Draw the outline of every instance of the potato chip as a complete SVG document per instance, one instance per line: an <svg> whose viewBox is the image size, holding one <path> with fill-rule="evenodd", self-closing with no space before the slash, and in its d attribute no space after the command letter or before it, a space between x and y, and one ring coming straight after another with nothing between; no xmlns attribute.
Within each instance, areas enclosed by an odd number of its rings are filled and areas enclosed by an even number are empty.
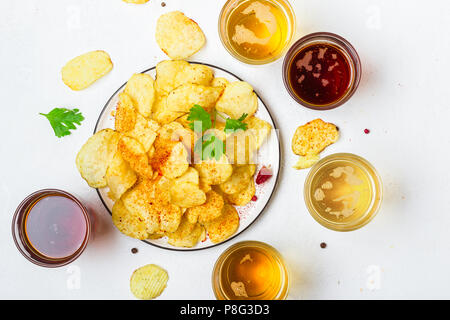
<svg viewBox="0 0 450 320"><path fill-rule="evenodd" d="M179 247L187 247L189 248L195 246L199 240L203 238L205 232L203 227L196 223L197 224L190 223L184 215L181 221L180 225L176 231L168 234L168 243L174 246Z"/></svg>
<svg viewBox="0 0 450 320"><path fill-rule="evenodd" d="M76 166L81 175L92 188L99 188L106 187L107 183L106 178L106 172L110 162L112 159L116 151L119 134L111 129L105 129L98 132L88 139L88 140L82 147L78 153L76 159Z"/></svg>
<svg viewBox="0 0 450 320"><path fill-rule="evenodd" d="M197 171L192 167L189 167L187 171L182 175L174 180L175 183L180 184L187 183L191 183L198 186L199 184L199 175Z"/></svg>
<svg viewBox="0 0 450 320"><path fill-rule="evenodd" d="M119 94L119 100L118 104L116 108L115 117L115 129L119 132L123 133L131 130L135 127L137 114L130 96L123 92Z"/></svg>
<svg viewBox="0 0 450 320"><path fill-rule="evenodd" d="M164 233L169 232L175 232L178 228L182 218L183 214L181 210L178 206L171 204L173 205L166 205L164 210L161 211L160 218L160 232Z"/></svg>
<svg viewBox="0 0 450 320"><path fill-rule="evenodd" d="M157 136L157 132L160 126L157 122L153 120L149 120L145 118L141 115L137 114L135 126L132 130L125 133L127 135L135 139L142 144L145 152L148 152L152 146Z"/></svg>
<svg viewBox="0 0 450 320"><path fill-rule="evenodd" d="M251 200L254 195L256 190L254 181L252 178L245 188L238 192L234 194L224 194L227 201L232 204L238 206L244 206L248 204Z"/></svg>
<svg viewBox="0 0 450 320"><path fill-rule="evenodd" d="M149 1L150 0L122 0L127 3L138 4L143 4Z"/></svg>
<svg viewBox="0 0 450 320"><path fill-rule="evenodd" d="M155 88L160 96L167 96L172 90L176 88L175 83L176 76L180 72L185 68L189 66L189 63L183 60L166 60L159 62L156 66L156 73Z"/></svg>
<svg viewBox="0 0 450 320"><path fill-rule="evenodd" d="M153 299L161 295L165 288L166 288L169 277L167 272L159 266L153 264L149 264L138 269L134 271L131 277L130 282L130 289L134 296L140 299L147 300Z"/></svg>
<svg viewBox="0 0 450 320"><path fill-rule="evenodd" d="M238 192L246 188L252 176L251 172L250 165L244 165L240 166L235 166L232 174L228 180L220 184L219 186L222 191L227 194L233 194Z"/></svg>
<svg viewBox="0 0 450 320"><path fill-rule="evenodd" d="M199 189L198 185L188 182L182 183L174 183L170 190L171 202L176 205L185 208L189 208L197 206L203 204L206 200L206 196L204 192Z"/></svg>
<svg viewBox="0 0 450 320"><path fill-rule="evenodd" d="M123 159L129 163L132 169L142 176L149 178L153 178L153 171L151 166L150 166L147 154L142 144L133 138L126 136L122 136L119 141L118 145L118 149Z"/></svg>
<svg viewBox="0 0 450 320"><path fill-rule="evenodd" d="M145 212L135 211L129 211L126 207L121 199L118 199L115 203L112 209L112 219L113 223L117 228L121 232L126 235L134 238L142 240L146 239L149 235L147 228L147 224L148 216Z"/></svg>
<svg viewBox="0 0 450 320"><path fill-rule="evenodd" d="M224 113L228 115L232 118L237 119L241 117L245 112L247 115L247 117L251 117L257 110L258 106L258 100L256 95L253 91L253 88L246 82L241 81L237 81L228 84L219 100L217 101L216 108L219 111Z"/></svg>
<svg viewBox="0 0 450 320"><path fill-rule="evenodd" d="M248 129L252 132L256 139L256 143L255 145L256 149L259 149L270 134L271 130L272 130L272 126L267 122L254 116L247 118L243 121L248 124Z"/></svg>
<svg viewBox="0 0 450 320"><path fill-rule="evenodd" d="M192 150L194 146L195 134L192 130L186 128L178 122L172 122L162 126L158 132L160 137L167 140L175 141L179 141L183 142L183 144L188 150Z"/></svg>
<svg viewBox="0 0 450 320"><path fill-rule="evenodd" d="M236 232L239 226L239 216L235 208L231 205L225 204L221 215L215 219L205 224L205 227L208 233L210 240L214 243L219 243L226 240Z"/></svg>
<svg viewBox="0 0 450 320"><path fill-rule="evenodd" d="M192 107L196 104L199 105L208 111L213 108L222 91L222 88L209 87L201 85L191 84L185 84L178 87L169 93L167 100L167 111L177 112L180 117L189 112ZM172 119L175 120L176 118Z"/></svg>
<svg viewBox="0 0 450 320"><path fill-rule="evenodd" d="M173 11L160 16L157 21L155 38L162 51L166 53L171 59L185 59L191 56L202 48L206 41L205 37L202 31L195 21L187 17L182 13L178 11Z"/></svg>
<svg viewBox="0 0 450 320"><path fill-rule="evenodd" d="M152 115L152 109L155 96L154 81L150 75L140 73L142 74L134 74L128 81L125 87L124 92L130 96L137 111L143 116L147 118Z"/></svg>
<svg viewBox="0 0 450 320"><path fill-rule="evenodd" d="M204 182L205 184L210 185L216 185L225 182L231 175L233 171L232 166L224 154L221 159L218 161L214 159L203 160L202 162L194 165L194 167L199 173L200 177Z"/></svg>
<svg viewBox="0 0 450 320"><path fill-rule="evenodd" d="M158 137L155 142L155 151L150 161L153 168L159 172L164 176L168 178L173 179L178 177L182 175L187 170L189 166L188 157L187 151L182 142L178 142L164 139Z"/></svg>
<svg viewBox="0 0 450 320"><path fill-rule="evenodd" d="M257 141L257 137L254 135L252 130L239 130L227 136L226 143L226 153L231 163L238 165L256 163Z"/></svg>
<svg viewBox="0 0 450 320"><path fill-rule="evenodd" d="M331 123L327 123L320 119L316 119L297 128L292 139L292 149L295 154L303 156L310 155L315 155L319 153L328 146L337 141L339 134L337 127Z"/></svg>
<svg viewBox="0 0 450 320"><path fill-rule="evenodd" d="M63 81L67 86L73 90L81 90L86 88L112 70L113 64L108 54L104 51L97 50L99 51L94 51L83 54L71 60L63 67L61 72Z"/></svg>
<svg viewBox="0 0 450 320"><path fill-rule="evenodd" d="M220 87L224 89L230 82L226 79L221 77L217 77L212 80L211 86L216 87Z"/></svg>
<svg viewBox="0 0 450 320"><path fill-rule="evenodd" d="M224 200L222 196L218 193L212 190L206 194L206 200L204 204L197 206L191 208L187 210L186 215L187 219L192 223L196 223L197 221L202 224L213 220L221 215L224 204Z"/></svg>
<svg viewBox="0 0 450 320"><path fill-rule="evenodd" d="M292 167L298 170L309 168L319 161L320 157L319 155L307 155L305 156L299 156L297 163Z"/></svg>
<svg viewBox="0 0 450 320"><path fill-rule="evenodd" d="M175 88L181 85L189 83L207 86L210 86L212 81L214 77L214 73L212 69L206 65L198 64L189 64L176 74L174 85Z"/></svg>
<svg viewBox="0 0 450 320"><path fill-rule="evenodd" d="M116 152L106 172L106 178L107 184L110 190L108 194L112 200L116 200L120 198L127 190L133 186L137 179L137 175L131 168L127 162L121 156L120 152Z"/></svg>

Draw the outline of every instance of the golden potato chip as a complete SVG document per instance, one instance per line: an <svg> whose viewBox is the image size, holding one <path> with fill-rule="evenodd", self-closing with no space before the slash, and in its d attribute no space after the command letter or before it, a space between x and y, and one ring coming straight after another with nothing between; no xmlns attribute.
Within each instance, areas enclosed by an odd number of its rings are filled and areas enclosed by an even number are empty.
<svg viewBox="0 0 450 320"><path fill-rule="evenodd" d="M127 162L121 156L120 152L116 152L106 172L106 178L107 184L110 190L108 194L112 200L116 200L120 198L127 190L133 186L137 179L137 175L131 168Z"/></svg>
<svg viewBox="0 0 450 320"><path fill-rule="evenodd" d="M112 219L113 223L117 228L121 232L126 235L134 238L142 240L146 239L149 235L147 229L147 222L148 216L145 212L135 211L129 211L126 207L121 199L118 199L114 204L112 211Z"/></svg>
<svg viewBox="0 0 450 320"><path fill-rule="evenodd" d="M164 139L158 137L155 142L155 151L151 159L151 166L156 170L166 177L172 179L176 178L182 175L187 170L189 166L188 157L187 151L182 142L178 142Z"/></svg>
<svg viewBox="0 0 450 320"><path fill-rule="evenodd" d="M149 1L150 0L122 0L127 3L138 4L143 4Z"/></svg>
<svg viewBox="0 0 450 320"><path fill-rule="evenodd" d="M238 192L234 194L224 194L225 197L228 202L234 205L239 206L243 206L247 205L255 194L256 188L255 189L255 184L253 179L251 179L247 186L245 188Z"/></svg>
<svg viewBox="0 0 450 320"><path fill-rule="evenodd" d="M201 85L191 84L185 84L178 87L169 93L167 100L167 111L171 111L179 113L179 117L183 116L184 114L189 112L192 107L196 104L199 105L208 111L213 108L222 91L222 88L210 87L205 86Z"/></svg>
<svg viewBox="0 0 450 320"><path fill-rule="evenodd" d="M182 13L178 11L173 11L160 16L157 21L155 38L162 51L166 53L171 59L185 59L191 56L202 48L206 41L205 37L202 31L195 21L187 17Z"/></svg>
<svg viewBox="0 0 450 320"><path fill-rule="evenodd" d="M257 145L257 137L254 135L252 130L239 130L227 136L226 143L226 153L230 162L236 165L250 164L255 163L256 159Z"/></svg>
<svg viewBox="0 0 450 320"><path fill-rule="evenodd" d="M224 113L228 115L232 118L237 119L241 117L245 112L247 115L247 117L251 117L257 110L258 106L258 101L257 97L252 88L247 82L240 81L236 81L228 84L225 88L224 92L217 102L216 107L217 110Z"/></svg>
<svg viewBox="0 0 450 320"><path fill-rule="evenodd" d="M189 64L186 66L176 74L174 85L175 85L175 88L181 85L188 83L202 85L206 86L210 86L212 81L214 77L214 73L212 69L206 65L198 64Z"/></svg>
<svg viewBox="0 0 450 320"><path fill-rule="evenodd" d="M187 171L182 175L174 180L175 183L180 184L187 183L191 183L198 186L199 184L199 175L197 171L192 167L189 167Z"/></svg>
<svg viewBox="0 0 450 320"><path fill-rule="evenodd" d="M320 158L319 155L307 155L305 156L299 156L297 163L292 167L298 170L309 168L319 161Z"/></svg>
<svg viewBox="0 0 450 320"><path fill-rule="evenodd" d="M137 114L130 96L123 92L119 94L119 101L116 109L115 116L115 129L119 132L123 133L131 130L135 127Z"/></svg>
<svg viewBox="0 0 450 320"><path fill-rule="evenodd" d="M150 75L140 73L142 74L135 74L129 79L125 88L124 92L130 96L136 109L142 116L146 117L150 117L152 113L152 109L155 96L154 81Z"/></svg>
<svg viewBox="0 0 450 320"><path fill-rule="evenodd" d="M112 70L113 64L108 54L104 51L97 50L99 51L92 51L81 55L70 60L62 69L62 80L67 86L73 90L81 90L86 88Z"/></svg>
<svg viewBox="0 0 450 320"><path fill-rule="evenodd" d="M204 179L200 177L199 178L199 188L206 193L210 191L212 189L210 184L206 183Z"/></svg>
<svg viewBox="0 0 450 320"><path fill-rule="evenodd" d="M214 243L219 243L226 240L236 232L239 226L239 216L235 208L231 205L225 204L221 215L215 219L205 224L205 227L208 233L210 240Z"/></svg>
<svg viewBox="0 0 450 320"><path fill-rule="evenodd" d="M194 146L195 134L193 131L187 128L183 127L183 125L178 122L172 122L162 126L158 132L160 137L163 139L174 141L179 141L183 142L183 144L188 150L192 150Z"/></svg>
<svg viewBox="0 0 450 320"><path fill-rule="evenodd" d="M181 221L180 225L176 231L168 234L168 243L174 246L179 247L187 247L189 248L195 246L199 240L203 238L204 234L204 228L198 224L194 224L189 222L185 216L184 216Z"/></svg>
<svg viewBox="0 0 450 320"><path fill-rule="evenodd" d="M224 89L230 82L226 79L221 77L217 77L212 80L211 86L216 87L222 87Z"/></svg>
<svg viewBox="0 0 450 320"><path fill-rule="evenodd" d="M203 204L206 200L206 196L204 192L199 189L198 185L188 182L182 183L174 183L171 188L170 194L171 198L171 203L184 208L189 208L197 206Z"/></svg>
<svg viewBox="0 0 450 320"><path fill-rule="evenodd" d="M202 162L194 165L194 167L199 173L201 179L205 184L210 185L216 185L225 182L231 175L233 171L232 166L224 154L221 159L218 161L214 159L203 160Z"/></svg>
<svg viewBox="0 0 450 320"><path fill-rule="evenodd" d="M164 237L165 235L166 234L162 233L157 232L157 233L150 234L147 239L156 240Z"/></svg>
<svg viewBox="0 0 450 320"><path fill-rule="evenodd" d="M142 144L145 152L148 152L152 146L157 136L157 132L159 129L159 124L153 120L149 120L145 118L141 115L137 114L136 118L136 122L134 128L130 131L126 132L125 134L135 139Z"/></svg>
<svg viewBox="0 0 450 320"><path fill-rule="evenodd" d="M151 166L149 162L147 154L142 144L133 138L126 136L122 136L119 141L118 145L118 149L123 159L129 163L132 169L142 176L149 178L153 178L153 171Z"/></svg>
<svg viewBox="0 0 450 320"><path fill-rule="evenodd" d="M189 221L189 222L194 223L198 222L202 224L213 220L221 215L224 204L224 200L222 196L218 193L212 190L206 193L206 201L201 205L193 207L188 209L185 215Z"/></svg>
<svg viewBox="0 0 450 320"><path fill-rule="evenodd" d="M147 300L153 299L161 295L165 288L166 288L169 277L167 272L159 266L153 264L149 264L138 269L134 271L131 277L130 282L130 289L134 296L140 299Z"/></svg>
<svg viewBox="0 0 450 320"><path fill-rule="evenodd" d="M315 155L319 153L328 146L337 141L339 134L337 127L331 123L327 123L320 119L316 119L297 128L292 139L292 149L295 154L303 156L310 155Z"/></svg>
<svg viewBox="0 0 450 320"><path fill-rule="evenodd" d="M92 188L99 188L106 187L107 183L106 178L106 172L110 162L117 150L117 142L119 137L118 133L111 129L105 129L98 132L88 139L88 140L82 147L78 153L76 159L76 166L81 175Z"/></svg>
<svg viewBox="0 0 450 320"><path fill-rule="evenodd" d="M160 113L166 109L167 96L165 95L161 95L158 93L156 93L152 109L153 113L152 117L156 120L157 120L155 117L156 114Z"/></svg>
<svg viewBox="0 0 450 320"><path fill-rule="evenodd" d="M248 124L248 129L252 132L256 139L256 143L255 145L256 149L259 149L271 132L272 126L267 122L254 116L247 118L243 121Z"/></svg>
<svg viewBox="0 0 450 320"><path fill-rule="evenodd" d="M185 68L189 66L189 63L183 60L166 60L159 62L156 66L156 73L155 88L160 96L165 96L169 94L172 90L176 88L175 81L177 74Z"/></svg>
<svg viewBox="0 0 450 320"><path fill-rule="evenodd" d="M240 166L235 166L232 174L228 180L220 184L219 186L222 191L227 194L233 194L238 192L246 188L249 182L252 177L250 165L244 165Z"/></svg>
<svg viewBox="0 0 450 320"><path fill-rule="evenodd" d="M161 210L160 219L160 232L166 233L167 232L175 232L178 228L182 218L183 214L181 210L178 206L171 204L173 205L166 205L164 210L162 212Z"/></svg>

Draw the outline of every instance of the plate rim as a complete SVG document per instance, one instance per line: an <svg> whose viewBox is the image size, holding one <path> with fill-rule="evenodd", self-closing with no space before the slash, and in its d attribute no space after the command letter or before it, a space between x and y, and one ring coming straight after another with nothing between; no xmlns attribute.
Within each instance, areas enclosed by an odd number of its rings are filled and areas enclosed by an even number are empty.
<svg viewBox="0 0 450 320"><path fill-rule="evenodd" d="M177 247L166 247L143 240L139 240L144 243L161 249L180 252L189 252L210 249L224 244L243 233L259 219L266 210L267 207L271 201L276 189L278 188L279 178L279 174L281 169L282 157L280 137L278 133L278 128L270 110L267 106L264 101L254 89L255 93L266 109L273 124L278 144L278 169L276 173L274 186L265 204L256 216L255 219L239 232L233 235L227 239L219 243L217 243L207 247L193 248L186 248L182 249ZM106 102L101 111L95 125L93 133L94 135L96 133L101 119L113 97L115 97L117 93L125 87L128 82L127 80L116 90ZM189 63L203 65L218 69L235 77L240 81L245 81L233 73L225 69L212 64L196 61L186 61ZM98 196L107 212L112 216L111 210L109 209L100 193L99 188L95 188ZM157 68L154 66L139 73L146 73Z"/></svg>

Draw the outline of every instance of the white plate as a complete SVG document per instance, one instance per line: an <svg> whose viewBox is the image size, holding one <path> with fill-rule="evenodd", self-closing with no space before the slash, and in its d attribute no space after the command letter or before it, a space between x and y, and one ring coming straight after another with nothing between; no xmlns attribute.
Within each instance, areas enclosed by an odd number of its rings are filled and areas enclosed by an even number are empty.
<svg viewBox="0 0 450 320"><path fill-rule="evenodd" d="M259 216L263 211L269 202L277 183L280 165L280 145L276 126L268 109L258 95L258 109L256 116L270 123L275 130L272 131L269 137L260 149L257 156L257 173L262 166L271 167L273 175L268 181L260 185L256 185L256 201L252 201L244 207L236 207L240 217L240 225L236 233L230 238L220 244L221 244L237 236L250 226ZM100 115L95 128L94 133L106 128L114 128L114 120L113 113L118 102L118 94L123 91L126 84L125 82L112 96L107 102ZM167 243L167 237L154 240L143 240L147 243L161 248L182 251L188 251L204 249L218 245L213 243L208 239L198 243L194 248L181 248L172 246ZM213 69L216 77L222 77L232 81L242 80L236 76L229 72L213 65L205 64ZM110 213L114 203L107 195L108 188L102 188L97 191L103 203ZM142 72L151 75L154 79L156 74L155 67ZM191 63L203 64L204 63L190 62Z"/></svg>

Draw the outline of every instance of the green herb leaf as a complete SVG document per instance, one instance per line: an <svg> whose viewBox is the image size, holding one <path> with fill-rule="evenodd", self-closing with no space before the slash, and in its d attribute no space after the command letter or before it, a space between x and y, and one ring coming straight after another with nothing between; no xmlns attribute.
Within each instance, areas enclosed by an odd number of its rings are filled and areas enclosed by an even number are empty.
<svg viewBox="0 0 450 320"><path fill-rule="evenodd" d="M237 132L235 131L242 130L246 131L248 127L247 123L242 122L246 119L246 117L249 115L245 113L241 115L242 116L238 119L234 119L228 118L226 120L225 129L224 127L225 132L230 133Z"/></svg>
<svg viewBox="0 0 450 320"><path fill-rule="evenodd" d="M201 155L202 160L212 159L215 158L218 162L225 152L225 143L213 133L210 133L205 135L201 138L196 141L194 148L194 153Z"/></svg>
<svg viewBox="0 0 450 320"><path fill-rule="evenodd" d="M203 132L211 128L212 127L212 123L210 114L203 108L199 105L195 104L190 110L187 120L190 121L189 126L193 131L194 131L199 128L195 128L195 123L199 122L201 126L201 131Z"/></svg>
<svg viewBox="0 0 450 320"><path fill-rule="evenodd" d="M61 137L66 136L71 134L71 130L75 130L76 128L75 124L80 125L84 118L82 114L81 114L77 108L72 110L64 108L55 108L47 114L39 113L41 115L45 116L49 121L53 129L56 136L60 138Z"/></svg>

